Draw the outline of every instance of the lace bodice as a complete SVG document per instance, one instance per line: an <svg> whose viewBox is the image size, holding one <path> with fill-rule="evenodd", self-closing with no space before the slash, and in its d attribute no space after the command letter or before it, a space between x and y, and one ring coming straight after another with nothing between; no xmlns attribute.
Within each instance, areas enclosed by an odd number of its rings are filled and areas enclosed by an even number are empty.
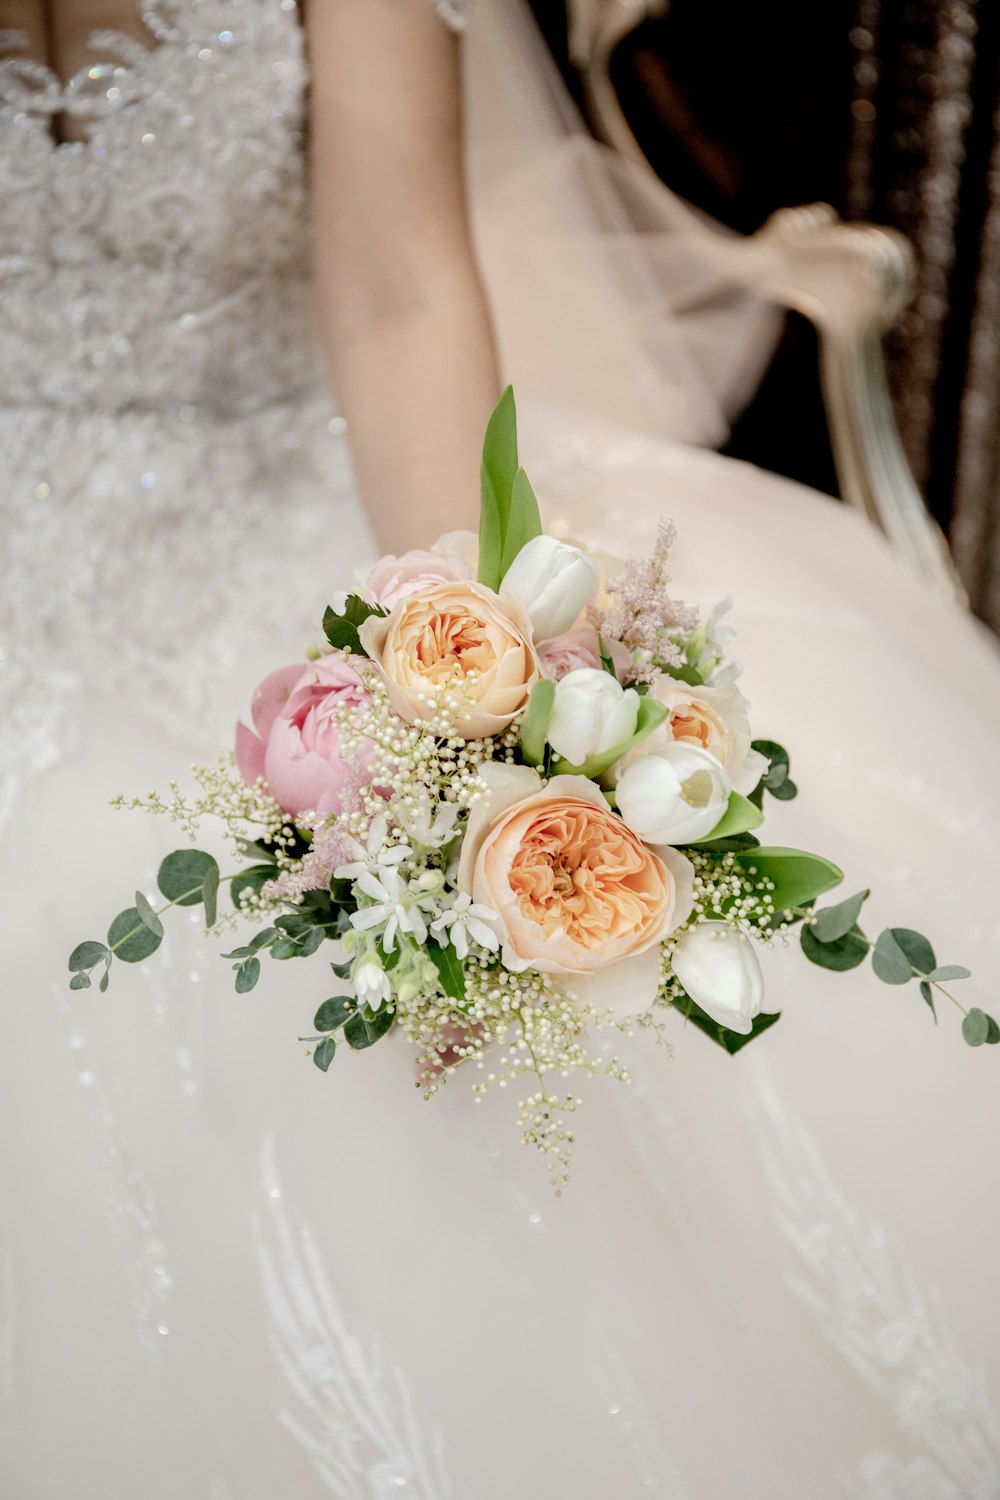
<svg viewBox="0 0 1000 1500"><path fill-rule="evenodd" d="M0 286L5 319L0 341L0 405L44 404L105 409L187 403L240 411L302 388L318 371L311 333L308 276L308 224L302 145L305 66L297 0L153 0L141 10L150 45L114 32L96 33L91 44L104 61L79 72L64 86L48 69L18 56L19 36L0 36L9 57L0 64ZM89 122L88 140L55 145L51 117L62 110ZM441 14L457 25L460 11L450 3Z"/></svg>
<svg viewBox="0 0 1000 1500"><path fill-rule="evenodd" d="M26 777L63 754L77 718L72 709L99 688L174 728L196 722L224 743L237 702L232 676L238 652L263 666L277 648L299 654L323 605L334 557L362 562L371 546L316 342L309 269L309 222L303 146L306 64L298 0L150 0L140 9L150 45L110 31L90 41L99 62L65 82L22 55L24 38L0 33L0 436L0 511L5 542L0 604L0 824ZM64 111L86 122L86 140L56 144L51 118ZM461 0L427 0L451 28L461 25ZM288 559L284 584L275 588L276 559Z"/></svg>

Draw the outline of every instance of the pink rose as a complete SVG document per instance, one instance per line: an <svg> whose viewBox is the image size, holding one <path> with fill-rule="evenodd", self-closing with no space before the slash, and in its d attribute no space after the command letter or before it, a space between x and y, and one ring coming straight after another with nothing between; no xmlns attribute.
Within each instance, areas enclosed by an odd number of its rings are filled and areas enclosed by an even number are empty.
<svg viewBox="0 0 1000 1500"><path fill-rule="evenodd" d="M253 696L252 715L257 734L238 723L235 750L239 772L250 785L262 775L272 796L286 812L294 815L311 809L323 815L338 812L351 769L340 753L340 728L334 714L339 707L363 702L369 696L355 665L338 652L308 665L282 668L265 679Z"/></svg>
<svg viewBox="0 0 1000 1500"><path fill-rule="evenodd" d="M581 668L600 669L602 665L598 630L591 624L581 624L562 634L537 644L536 649L544 674L558 681L572 671ZM618 640L604 639L605 651L611 659L619 681L625 682L632 664L627 648Z"/></svg>
<svg viewBox="0 0 1000 1500"><path fill-rule="evenodd" d="M397 556L389 554L375 564L367 578L364 589L364 597L370 602L389 610L401 600L415 596L440 583L469 580L474 576L474 571L462 557L452 553L438 553L416 549Z"/></svg>

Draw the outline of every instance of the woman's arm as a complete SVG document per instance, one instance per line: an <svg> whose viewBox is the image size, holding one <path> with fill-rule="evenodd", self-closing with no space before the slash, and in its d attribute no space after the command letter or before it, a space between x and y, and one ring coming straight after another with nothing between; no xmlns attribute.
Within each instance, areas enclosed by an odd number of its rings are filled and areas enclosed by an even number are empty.
<svg viewBox="0 0 1000 1500"><path fill-rule="evenodd" d="M323 332L338 403L345 418L361 492L380 543L393 552L428 542L445 529L475 526L480 449L486 421L499 393L496 353L485 298L470 242L461 157L459 43L435 15L433 0L312 0L306 11L312 71L311 162L316 268Z"/></svg>

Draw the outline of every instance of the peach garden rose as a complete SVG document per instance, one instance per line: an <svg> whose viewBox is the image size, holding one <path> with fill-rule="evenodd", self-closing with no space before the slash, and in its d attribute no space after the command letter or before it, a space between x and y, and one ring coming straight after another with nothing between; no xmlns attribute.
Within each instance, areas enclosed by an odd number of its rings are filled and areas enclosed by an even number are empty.
<svg viewBox="0 0 1000 1500"><path fill-rule="evenodd" d="M455 735L468 740L501 733L525 705L540 670L525 609L514 599L502 599L479 583L455 581L429 588L418 597L400 599L387 617L370 616L359 629L361 644L383 673L392 707L408 724L428 716L427 700L457 688L465 703L453 725Z"/></svg>
<svg viewBox="0 0 1000 1500"><path fill-rule="evenodd" d="M493 909L505 967L517 971L528 967L573 977L566 984L577 999L619 1019L641 1011L653 1001L659 986L659 942L687 919L691 910L693 872L689 861L672 850L652 851L610 809L596 785L587 778L573 775L555 777L545 785L531 768L491 763L480 771L490 791L489 804L474 808L463 845L459 884L477 902Z"/></svg>

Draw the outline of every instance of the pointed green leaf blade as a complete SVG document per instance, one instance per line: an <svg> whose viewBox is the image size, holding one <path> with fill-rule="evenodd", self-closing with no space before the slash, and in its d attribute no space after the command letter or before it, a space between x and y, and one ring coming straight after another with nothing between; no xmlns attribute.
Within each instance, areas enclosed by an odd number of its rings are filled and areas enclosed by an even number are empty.
<svg viewBox="0 0 1000 1500"><path fill-rule="evenodd" d="M532 688L527 708L520 726L520 739L522 758L525 764L536 767L544 762L547 729L551 718L555 695L555 682L549 678L542 678Z"/></svg>
<svg viewBox="0 0 1000 1500"><path fill-rule="evenodd" d="M749 831L763 823L763 812L745 796L732 792L725 812L719 822L704 839L693 841L690 847L697 847L715 840L730 838Z"/></svg>
<svg viewBox="0 0 1000 1500"><path fill-rule="evenodd" d="M502 544L500 576L502 580L518 554L526 544L543 533L538 503L524 469L519 467L516 471L512 485L510 510Z"/></svg>
<svg viewBox="0 0 1000 1500"><path fill-rule="evenodd" d="M489 420L484 440L481 468L481 492L478 581L491 589L498 590L502 576L502 559L514 481L518 466L517 454L516 411L512 387L507 386Z"/></svg>

